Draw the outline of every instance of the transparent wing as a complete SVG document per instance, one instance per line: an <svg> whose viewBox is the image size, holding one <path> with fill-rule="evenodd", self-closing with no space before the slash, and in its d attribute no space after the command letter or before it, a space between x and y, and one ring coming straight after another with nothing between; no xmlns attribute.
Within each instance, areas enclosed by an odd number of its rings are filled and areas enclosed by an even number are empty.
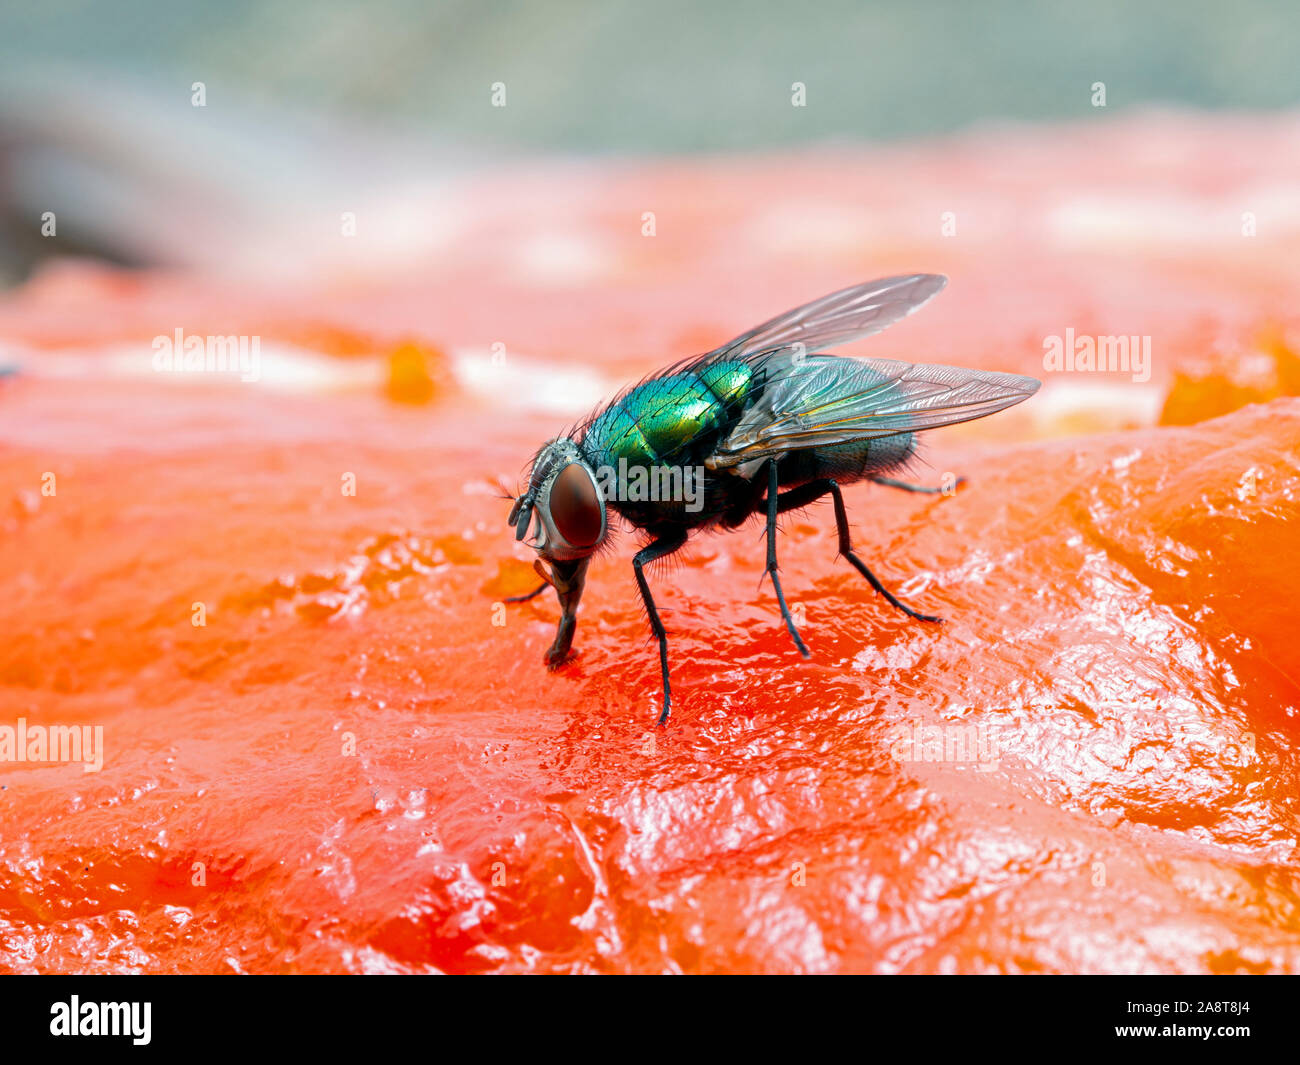
<svg viewBox="0 0 1300 1065"><path fill-rule="evenodd" d="M705 464L714 469L734 467L798 450L929 429L984 417L1022 401L1036 392L1042 383L1028 376L929 364L915 364L893 360L818 356L806 359L785 355L767 360L768 382L759 398L743 415Z"/></svg>
<svg viewBox="0 0 1300 1065"><path fill-rule="evenodd" d="M948 279L941 275L918 274L880 279L838 291L776 317L739 336L698 360L703 363L727 359L744 359L786 348L809 354L879 332L917 310L945 287Z"/></svg>
<svg viewBox="0 0 1300 1065"><path fill-rule="evenodd" d="M693 356L671 365L627 388L588 417L574 431L581 440L598 419L631 395L653 386L655 382L673 379L684 373L699 372L716 363L726 361L746 362L753 368L756 380L770 380L773 370L788 366L790 361L837 344L876 334L919 308L945 287L948 279L942 275L916 274L875 280L838 291L773 318L704 355ZM647 398L661 407L670 406L679 385L671 385L664 394Z"/></svg>

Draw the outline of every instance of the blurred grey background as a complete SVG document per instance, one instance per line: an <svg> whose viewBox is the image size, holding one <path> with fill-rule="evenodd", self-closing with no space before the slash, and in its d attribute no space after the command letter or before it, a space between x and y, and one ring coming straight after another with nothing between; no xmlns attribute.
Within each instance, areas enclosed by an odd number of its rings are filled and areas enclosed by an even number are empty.
<svg viewBox="0 0 1300 1065"><path fill-rule="evenodd" d="M21 4L0 5L0 285L25 277L50 246L39 239L39 206L58 198L69 222L58 245L127 264L166 261L167 240L125 239L103 220L145 202L176 201L190 185L255 209L269 197L265 187L240 189L250 174L409 173L483 166L516 153L640 154L749 151L813 142L887 140L943 133L984 121L1087 118L1093 82L1105 82L1108 114L1153 104L1218 109L1283 109L1300 103L1300 3L1263 0L1144 3L1098 0L1089 3L940 0L826 0L808 3L525 0L200 2L58 0ZM201 137L190 104L190 85L204 81L209 103ZM506 84L508 107L489 106L492 83ZM790 106L793 82L807 85L807 107Z"/></svg>

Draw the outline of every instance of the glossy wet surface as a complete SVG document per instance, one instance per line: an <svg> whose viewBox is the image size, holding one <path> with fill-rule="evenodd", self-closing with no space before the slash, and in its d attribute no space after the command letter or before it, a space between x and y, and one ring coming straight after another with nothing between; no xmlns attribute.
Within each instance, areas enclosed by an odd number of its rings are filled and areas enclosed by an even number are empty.
<svg viewBox="0 0 1300 1065"><path fill-rule="evenodd" d="M0 765L0 967L7 971L1300 971L1297 823L1300 563L1294 522L1300 490L1300 400L1287 398L1294 266L1277 244L1262 244L1197 324L1187 304L1217 273L1202 257L1116 249L1069 254L1035 236L1034 210L1003 249L900 235L875 256L845 249L828 221L821 265L774 268L725 243L729 225L774 233L769 197L782 178L756 161L719 217L696 205L711 186L671 167L589 181L564 223L585 242L622 247L616 208L635 233L645 187L678 232L644 254L630 235L621 268L549 293L535 277L484 286L490 254L423 292L396 282L365 294L300 293L274 311L259 292L67 269L11 296L0 323L23 372L0 382L0 724L103 726L104 768L25 763ZM845 492L857 546L885 583L909 604L949 619L940 629L892 612L835 552L830 505L790 517L781 542L782 579L814 658L797 657L765 583L760 526L700 541L651 576L671 637L675 717L657 731L658 664L632 584L630 536L593 565L570 665L548 674L541 661L558 617L553 597L500 607L536 582L490 482L513 479L540 442L583 412L589 393L705 347L825 289L907 268L950 272L949 293L860 351L1039 374L1045 332L1148 333L1155 343L1151 381L1054 375L1036 400L980 424L930 435L916 479L970 478L952 499L857 486ZM149 336L185 329L259 331L265 345L263 382L172 380L148 373ZM945 159L955 151L1000 168L1006 155L965 143L890 162L944 203ZM1205 363L1233 351L1222 374L1270 401L1229 410ZM1014 194L995 182L969 192L973 222L1012 209ZM843 159L814 165L815 180L855 197ZM1209 153L1192 132L1170 132L1170 153ZM1060 144L1017 157L1056 175ZM1128 196L1154 197L1159 184L1134 174Z"/></svg>

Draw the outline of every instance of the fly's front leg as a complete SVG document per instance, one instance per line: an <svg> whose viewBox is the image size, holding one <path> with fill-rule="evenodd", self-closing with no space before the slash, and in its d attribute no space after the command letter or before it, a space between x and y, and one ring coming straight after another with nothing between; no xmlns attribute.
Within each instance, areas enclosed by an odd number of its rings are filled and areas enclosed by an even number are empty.
<svg viewBox="0 0 1300 1065"><path fill-rule="evenodd" d="M531 592L516 596L506 597L501 601L507 603L523 603L531 600L541 593L549 586L549 582L544 582Z"/></svg>
<svg viewBox="0 0 1300 1065"><path fill-rule="evenodd" d="M562 613L552 645L546 653L545 660L548 667L553 670L557 669L565 663L569 657L576 628L576 614L567 611Z"/></svg>
<svg viewBox="0 0 1300 1065"><path fill-rule="evenodd" d="M538 559L536 569L556 591L561 611L554 642L546 653L545 660L549 668L558 669L568 658L576 628L577 612L585 586L586 574L590 558L575 560L557 560L552 562L549 575Z"/></svg>
<svg viewBox="0 0 1300 1065"><path fill-rule="evenodd" d="M811 657L810 652L797 630L785 599L778 575L777 555L776 551L777 517L780 508L777 459L771 459L769 463L769 483L767 495L767 551L766 572L771 578L782 616L787 628L801 655L806 659Z"/></svg>
<svg viewBox="0 0 1300 1065"><path fill-rule="evenodd" d="M934 623L941 623L943 618L922 614L905 605L886 589L883 585L852 550L851 538L846 511L839 485L831 478L826 483L827 489L833 497L839 542L839 552L866 578L873 588L898 610L917 620Z"/></svg>
<svg viewBox="0 0 1300 1065"><path fill-rule="evenodd" d="M637 553L632 560L636 579L652 630L658 642L663 690L663 707L657 724L663 726L669 718L671 700L666 631L660 618L643 571L644 566L677 550L685 543L685 537L658 539Z"/></svg>

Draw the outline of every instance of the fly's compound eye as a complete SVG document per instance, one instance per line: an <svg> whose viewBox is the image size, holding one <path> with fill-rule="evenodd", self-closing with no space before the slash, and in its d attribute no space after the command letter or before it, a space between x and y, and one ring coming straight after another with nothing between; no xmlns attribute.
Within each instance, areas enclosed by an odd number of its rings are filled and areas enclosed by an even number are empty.
<svg viewBox="0 0 1300 1065"><path fill-rule="evenodd" d="M550 515L557 532L573 547L590 547L599 543L604 525L603 508L594 483L589 473L580 463L570 463L557 476L550 490L549 503Z"/></svg>

